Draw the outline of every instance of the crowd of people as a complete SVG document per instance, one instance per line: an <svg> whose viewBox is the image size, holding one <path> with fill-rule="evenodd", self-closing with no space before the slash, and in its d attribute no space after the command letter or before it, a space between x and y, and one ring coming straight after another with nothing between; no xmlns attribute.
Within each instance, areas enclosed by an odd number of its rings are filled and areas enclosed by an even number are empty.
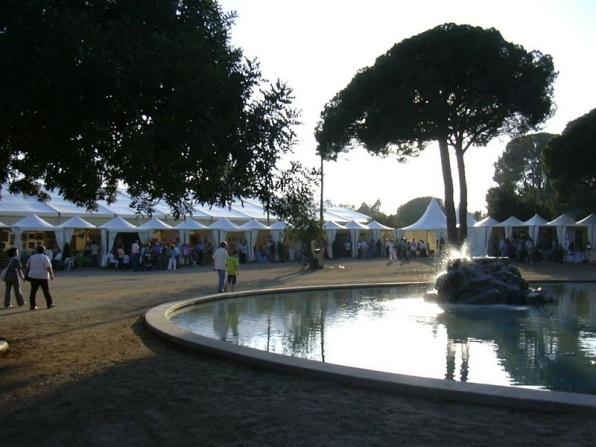
<svg viewBox="0 0 596 447"><path fill-rule="evenodd" d="M410 240L403 238L395 239L385 239L384 242L380 239L371 238L370 240L361 239L356 243L357 255L358 259L368 259L384 257L390 260L409 260L413 258L433 256L437 250L441 250L445 244L443 239L439 240L437 249L431 249L427 241L414 239ZM335 243L333 252L335 257L342 256L351 257L352 244L350 240L345 241ZM328 253L325 245L325 253ZM343 246L338 245L343 243Z"/></svg>
<svg viewBox="0 0 596 447"><path fill-rule="evenodd" d="M565 262L587 262L588 258L587 252L591 251L591 246L581 248L575 246L575 242L565 237L561 245L556 235L549 235L543 232L536 242L526 233L522 232L518 233L514 232L511 238L494 236L488 250L488 256L494 256L507 257L518 262L537 262L543 260L551 261L560 263Z"/></svg>

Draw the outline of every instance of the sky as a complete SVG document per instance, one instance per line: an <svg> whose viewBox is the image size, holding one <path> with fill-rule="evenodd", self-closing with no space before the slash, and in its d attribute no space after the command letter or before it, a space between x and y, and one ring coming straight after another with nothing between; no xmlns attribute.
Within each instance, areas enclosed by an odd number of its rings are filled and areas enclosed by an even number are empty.
<svg viewBox="0 0 596 447"><path fill-rule="evenodd" d="M523 46L527 51L536 50L551 55L559 75L554 85L556 112L539 130L554 133L561 133L567 123L596 107L596 90L593 85L596 76L596 0L502 0L498 2L477 0L420 0L414 1L389 0L219 0L225 11L236 11L238 15L232 29L232 44L243 49L245 57L258 60L264 77L270 81L282 80L293 89L295 97L294 106L301 111L301 125L295 129L298 137L294 153L290 158L311 167L319 167L314 130L324 106L336 93L345 87L359 69L372 65L377 57L402 40L444 23L450 22L498 29L506 40ZM340 156L337 162L326 162L324 198L332 203L359 206L363 201L370 205L379 198L382 212L393 214L399 206L414 198L422 196L445 197L437 145L431 145L418 157L401 164L393 157L382 158L371 155L360 147ZM468 210L486 212L486 191L493 186L494 165L509 140L507 136L494 140L485 147L471 148L465 156L468 191ZM452 158L456 204L458 195L456 165Z"/></svg>

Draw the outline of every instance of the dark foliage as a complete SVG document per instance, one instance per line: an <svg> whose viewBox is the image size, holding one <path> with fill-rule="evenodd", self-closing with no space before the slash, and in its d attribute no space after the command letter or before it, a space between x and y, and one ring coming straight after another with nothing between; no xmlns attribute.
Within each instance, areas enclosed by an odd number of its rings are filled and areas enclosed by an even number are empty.
<svg viewBox="0 0 596 447"><path fill-rule="evenodd" d="M551 140L543 152L543 160L546 171L550 179L557 198L562 203L575 209L580 214L596 211L596 108L586 114L568 123L562 135Z"/></svg>
<svg viewBox="0 0 596 447"><path fill-rule="evenodd" d="M504 152L495 164L494 180L498 186L490 189L486 197L489 216L502 220L513 215L523 220L527 220L536 213L547 219L554 218L562 210L555 198L549 180L544 170L541 159L544 148L556 135L545 133L539 133L516 138L512 140L507 144Z"/></svg>
<svg viewBox="0 0 596 447"><path fill-rule="evenodd" d="M93 208L98 199L112 199L118 186L124 184L134 199L133 204L142 212L149 212L158 201L166 202L176 215L189 212L193 203L226 204L235 196L255 197L272 204L272 189L280 174L275 166L280 157L292 149L297 113L291 107L292 91L282 83L266 85L255 62L244 60L241 50L230 45L229 34L233 16L223 12L215 0L158 0L145 2L118 0L77 1L5 0L0 5L0 159L3 184L8 182L10 191L18 191L44 198L44 188L55 188L68 199L80 205Z"/></svg>

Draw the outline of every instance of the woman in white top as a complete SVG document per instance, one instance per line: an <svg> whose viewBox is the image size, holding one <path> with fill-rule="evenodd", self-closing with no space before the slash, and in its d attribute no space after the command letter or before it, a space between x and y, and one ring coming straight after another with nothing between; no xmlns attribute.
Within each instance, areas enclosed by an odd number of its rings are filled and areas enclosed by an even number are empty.
<svg viewBox="0 0 596 447"><path fill-rule="evenodd" d="M30 303L30 310L37 310L37 307L35 303L36 295L38 288L41 287L46 301L47 307L51 308L55 306L52 301L52 298L49 291L49 279L54 280L54 274L50 260L44 253L46 248L41 245L36 248L36 253L30 257L27 263L28 274L27 275L31 282Z"/></svg>

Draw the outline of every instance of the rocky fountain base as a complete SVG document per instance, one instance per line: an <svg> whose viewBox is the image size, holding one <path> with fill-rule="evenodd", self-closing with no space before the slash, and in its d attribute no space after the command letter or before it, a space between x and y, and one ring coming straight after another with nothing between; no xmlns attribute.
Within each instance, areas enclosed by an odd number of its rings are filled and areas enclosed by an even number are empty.
<svg viewBox="0 0 596 447"><path fill-rule="evenodd" d="M435 282L435 290L426 293L425 298L433 301L458 304L498 304L521 305L534 305L554 302L551 297L547 297L540 288L535 290L530 288L527 283L521 276L519 269L512 264L508 258L488 258L458 258L447 261L447 272L439 276Z"/></svg>

